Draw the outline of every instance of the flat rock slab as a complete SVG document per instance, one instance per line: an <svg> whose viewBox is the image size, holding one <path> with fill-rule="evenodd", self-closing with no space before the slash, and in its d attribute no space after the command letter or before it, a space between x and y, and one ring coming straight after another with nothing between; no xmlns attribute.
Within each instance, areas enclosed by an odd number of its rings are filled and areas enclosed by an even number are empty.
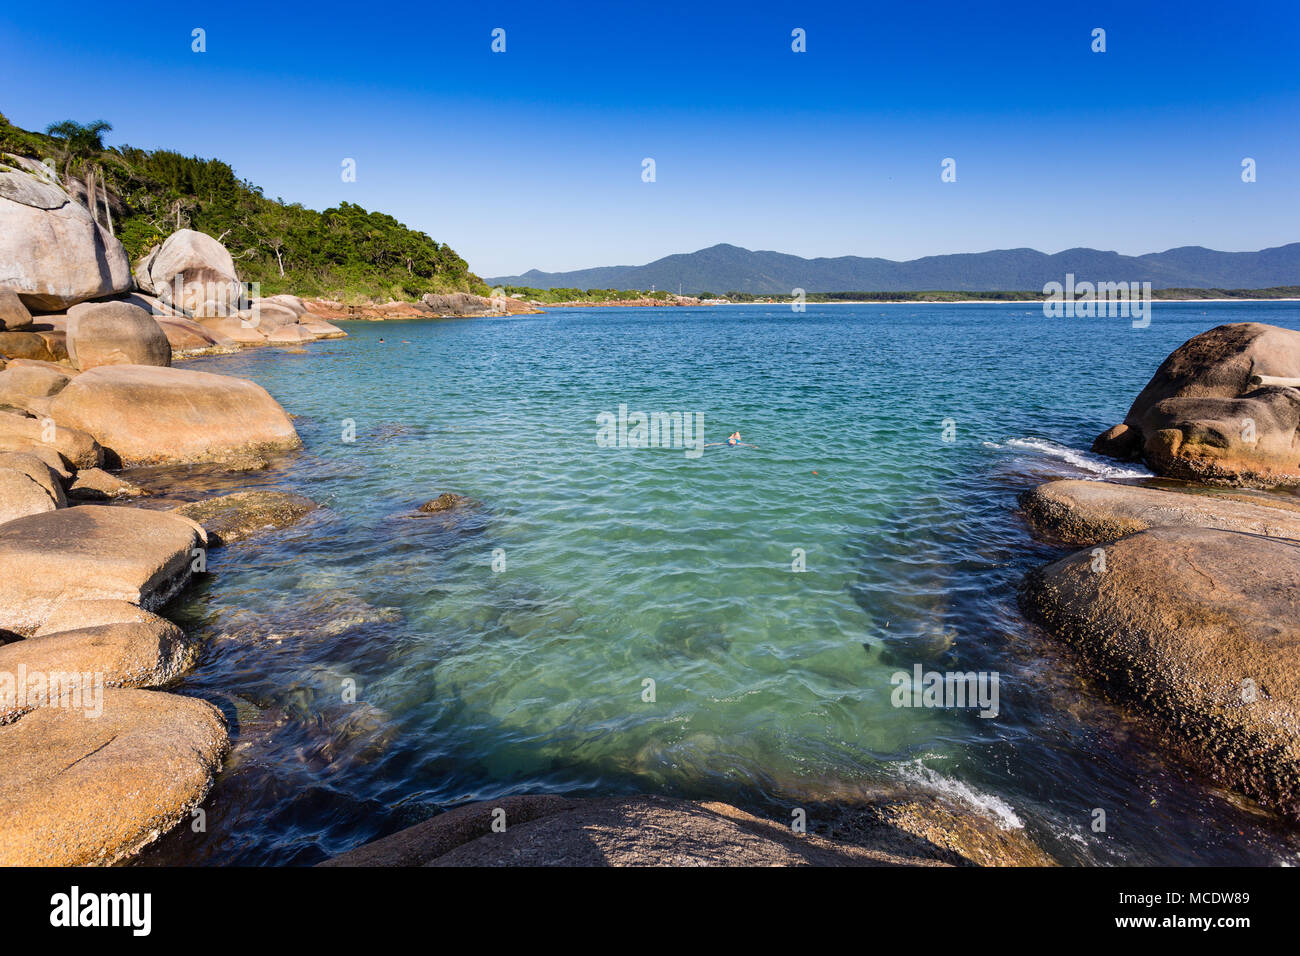
<svg viewBox="0 0 1300 956"><path fill-rule="evenodd" d="M1021 510L1037 532L1067 543L1083 545L1101 543L1156 527L1197 527L1248 532L1254 534L1300 540L1300 499L1277 498L1276 502L1229 493L1194 493L1104 482L1079 480L1058 480L1044 484L1020 496Z"/></svg>
<svg viewBox="0 0 1300 956"><path fill-rule="evenodd" d="M300 441L287 413L261 386L244 379L183 369L137 365L98 366L79 375L54 398L49 411L54 421L90 434L120 466L215 461L238 455L299 447Z"/></svg>
<svg viewBox="0 0 1300 956"><path fill-rule="evenodd" d="M143 610L146 620L99 624L29 638L0 646L0 724L6 723L35 708L60 698L66 693L78 694L83 702L101 692L104 687L159 687L180 676L192 665L198 650L175 624Z"/></svg>
<svg viewBox="0 0 1300 956"><path fill-rule="evenodd" d="M1082 551L1029 574L1021 596L1027 611L1078 652L1085 671L1123 703L1150 718L1171 748L1221 782L1300 820L1300 542L1227 531L1190 528L1157 528L1104 545L1105 571L1098 571L1095 551Z"/></svg>
<svg viewBox="0 0 1300 956"><path fill-rule="evenodd" d="M173 509L177 513L201 524L208 535L210 544L214 546L232 543L264 530L274 530L294 524L307 514L319 508L317 503L301 495L276 491L246 491L186 504Z"/></svg>
<svg viewBox="0 0 1300 956"><path fill-rule="evenodd" d="M105 689L100 717L86 717L81 710L63 706L42 706L0 730L0 866L52 866L107 865L129 858L177 824L204 799L228 745L227 732L219 710L206 701L153 691Z"/></svg>
<svg viewBox="0 0 1300 956"><path fill-rule="evenodd" d="M0 628L26 634L38 628L61 601L79 598L123 600L153 610L165 603L190 581L195 548L206 547L206 536L196 523L172 513L121 507L84 505L16 519L0 526Z"/></svg>
<svg viewBox="0 0 1300 956"><path fill-rule="evenodd" d="M334 866L781 866L790 865L859 866L944 865L920 852L920 841L900 852L793 833L788 825L756 817L729 805L655 797L574 800L553 796L521 796L463 806L322 864ZM505 831L492 832L498 809L504 812Z"/></svg>

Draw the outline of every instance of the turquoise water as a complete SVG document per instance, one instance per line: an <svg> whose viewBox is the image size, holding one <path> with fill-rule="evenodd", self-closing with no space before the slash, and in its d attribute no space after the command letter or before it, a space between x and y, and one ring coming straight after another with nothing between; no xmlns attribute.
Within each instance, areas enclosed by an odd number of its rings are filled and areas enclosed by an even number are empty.
<svg viewBox="0 0 1300 956"><path fill-rule="evenodd" d="M301 526L214 551L207 578L168 610L205 644L202 661L182 689L220 703L236 731L235 750L208 803L208 832L170 834L144 862L311 863L458 803L521 792L654 792L720 798L788 819L790 806L900 786L934 786L1023 828L1063 863L1265 863L1297 855L1278 823L1160 756L1158 744L1078 682L1068 658L1021 619L1014 591L1025 570L1061 552L1032 540L1015 512L1015 494L1051 476L1140 478L1145 472L1086 454L1093 435L1117 421L1167 352L1194 334L1226 321L1258 320L1300 329L1298 304L1157 304L1150 328L1132 329L1127 319L1045 319L1033 305L984 305L764 306L699 309L570 310L510 319L346 324L351 337L294 351L259 350L186 364L256 379L294 413L306 450L238 483L296 489L327 506ZM701 413L709 443L738 430L756 448L607 448L597 442L597 415L629 411ZM998 672L1000 713L893 707L890 675L919 663L927 669ZM451 516L414 516L417 505L447 490L471 497L479 506ZM220 478L189 475L190 490L225 490ZM1093 808L1107 809L1108 833L1090 831ZM801 548L807 570L791 570Z"/></svg>

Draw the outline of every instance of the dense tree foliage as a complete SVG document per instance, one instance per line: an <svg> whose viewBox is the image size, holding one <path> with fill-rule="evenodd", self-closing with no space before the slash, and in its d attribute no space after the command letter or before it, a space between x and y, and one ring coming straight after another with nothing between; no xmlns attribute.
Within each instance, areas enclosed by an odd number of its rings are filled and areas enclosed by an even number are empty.
<svg viewBox="0 0 1300 956"><path fill-rule="evenodd" d="M345 299L414 299L428 292L487 291L454 249L401 224L394 217L347 203L321 212L265 197L259 187L239 178L229 164L215 159L199 159L168 150L148 151L130 147L104 148L101 136L112 127L101 120L84 126L69 120L49 126L46 136L14 127L0 114L0 150L39 159L53 158L57 169L92 161L110 198L115 228L133 262L177 228L192 228L218 238L231 251L242 279L261 282L264 295L283 291Z"/></svg>

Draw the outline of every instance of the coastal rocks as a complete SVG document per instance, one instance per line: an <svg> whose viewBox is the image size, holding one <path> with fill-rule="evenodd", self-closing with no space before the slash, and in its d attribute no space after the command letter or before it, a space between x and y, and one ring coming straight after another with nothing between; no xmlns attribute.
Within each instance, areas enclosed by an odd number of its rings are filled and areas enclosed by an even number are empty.
<svg viewBox="0 0 1300 956"><path fill-rule="evenodd" d="M347 337L348 333L336 326L315 315L309 313L300 317L299 324L316 338L327 339Z"/></svg>
<svg viewBox="0 0 1300 956"><path fill-rule="evenodd" d="M156 323L165 336L173 354L198 354L235 348L237 344L235 340L215 330L204 326L193 320L181 318L157 318Z"/></svg>
<svg viewBox="0 0 1300 956"><path fill-rule="evenodd" d="M82 505L21 517L0 526L0 624L0 628L22 634L36 630L59 604L73 598L123 600L150 610L159 607L182 589L191 579L196 553L207 544L202 528L186 518L165 512L95 505Z"/></svg>
<svg viewBox="0 0 1300 956"><path fill-rule="evenodd" d="M103 465L103 450L95 440L84 431L59 424L51 419L38 419L0 410L0 451L15 451L35 454L43 458L52 451L74 469Z"/></svg>
<svg viewBox="0 0 1300 956"><path fill-rule="evenodd" d="M264 333L268 335L275 330L287 326L295 325L298 321L300 314L285 306L265 299L258 299L253 302L253 308L245 320Z"/></svg>
<svg viewBox="0 0 1300 956"><path fill-rule="evenodd" d="M59 603L45 619L44 623L32 633L31 637L39 637L79 628L115 624L147 623L156 620L157 616L130 602L118 599L89 599L73 598Z"/></svg>
<svg viewBox="0 0 1300 956"><path fill-rule="evenodd" d="M0 467L0 525L27 516L56 510L60 506L43 486L22 470L9 467Z"/></svg>
<svg viewBox="0 0 1300 956"><path fill-rule="evenodd" d="M165 333L150 314L140 307L124 302L97 302L74 305L68 312L67 347L69 358L77 369L84 370L107 365L171 366L172 350Z"/></svg>
<svg viewBox="0 0 1300 956"><path fill-rule="evenodd" d="M21 409L36 414L40 407L40 400L50 398L58 393L71 380L71 376L53 364L22 362L9 363L0 373L0 404Z"/></svg>
<svg viewBox="0 0 1300 956"><path fill-rule="evenodd" d="M4 264L3 282L20 297L26 308L52 312L86 300L128 291L132 278L124 247L58 184L57 177L42 164L5 157L0 164L0 263Z"/></svg>
<svg viewBox="0 0 1300 956"><path fill-rule="evenodd" d="M1155 528L1106 544L1100 571L1094 551L1081 551L1030 574L1021 593L1027 611L1077 651L1087 672L1123 702L1149 717L1172 748L1219 781L1300 820L1300 542L1229 531L1192 528Z"/></svg>
<svg viewBox="0 0 1300 956"><path fill-rule="evenodd" d="M446 294L425 294L420 301L428 308L433 315L449 317L481 317L498 313L505 310L496 306L493 299L462 292Z"/></svg>
<svg viewBox="0 0 1300 956"><path fill-rule="evenodd" d="M175 624L144 611L146 620L105 623L31 637L0 646L0 724L6 723L39 706L55 702L66 694L80 694L83 701L107 687L158 687L177 678L192 666L198 650Z"/></svg>
<svg viewBox="0 0 1300 956"><path fill-rule="evenodd" d="M132 365L96 367L76 377L53 401L50 414L55 421L93 435L113 461L125 467L151 464L217 461L238 455L299 447L299 439L287 414L264 389L249 380L189 370Z"/></svg>
<svg viewBox="0 0 1300 956"><path fill-rule="evenodd" d="M530 866L866 866L943 865L923 856L915 846L907 854L834 841L812 834L794 834L789 826L760 818L725 804L642 796L609 799L571 800L554 797L512 797L462 807L330 861L327 865ZM491 832L494 809L504 810L507 827L502 833Z"/></svg>
<svg viewBox="0 0 1300 956"><path fill-rule="evenodd" d="M147 493L143 489L131 482L98 468L87 468L77 472L74 479L67 489L68 496L77 499L95 501L140 497Z"/></svg>
<svg viewBox="0 0 1300 956"><path fill-rule="evenodd" d="M12 470L23 474L45 491L56 507L66 507L66 500L60 481L61 475L52 468L41 458L30 453L0 452L0 470Z"/></svg>
<svg viewBox="0 0 1300 956"><path fill-rule="evenodd" d="M266 334L257 327L236 316L205 318L197 320L197 324L214 337L226 340L238 346L255 346L267 344Z"/></svg>
<svg viewBox="0 0 1300 956"><path fill-rule="evenodd" d="M1284 499L1273 503L1262 496L1254 499L1208 492L1172 491L1146 487L1085 480L1053 480L1021 495L1021 510L1035 530L1063 542L1078 545L1102 543L1155 527L1196 527L1247 532L1260 535L1300 540L1300 498L1289 509Z"/></svg>
<svg viewBox="0 0 1300 956"><path fill-rule="evenodd" d="M129 857L170 829L203 800L230 742L220 713L212 704L192 698L144 690L104 689L101 716L88 720L79 710L66 706L41 706L0 730L0 766L4 766L4 786L0 788L0 865L51 866L108 865Z"/></svg>
<svg viewBox="0 0 1300 956"><path fill-rule="evenodd" d="M279 326L268 332L266 340L268 345L299 345L307 342L314 341L315 337L311 332L301 325L297 324Z"/></svg>
<svg viewBox="0 0 1300 956"><path fill-rule="evenodd" d="M191 229L181 229L171 234L154 253L144 259L137 267L137 278L144 291L157 295L166 305L183 308L196 315L229 315L240 300L242 291L231 255L215 238Z"/></svg>
<svg viewBox="0 0 1300 956"><path fill-rule="evenodd" d="M26 330L0 332L0 354L9 359L27 359L54 363L67 359L66 338L62 333Z"/></svg>
<svg viewBox="0 0 1300 956"><path fill-rule="evenodd" d="M32 324L32 316L16 292L8 288L0 288L0 331L12 331L26 329Z"/></svg>
<svg viewBox="0 0 1300 956"><path fill-rule="evenodd" d="M1235 323L1216 327L1193 338L1171 353L1133 403L1123 422L1098 436L1092 450L1115 458L1142 458L1159 475L1209 483L1263 487L1300 484L1300 332L1257 323Z"/></svg>
<svg viewBox="0 0 1300 956"><path fill-rule="evenodd" d="M267 297L261 301L272 303L289 309L300 316L310 311L305 302L298 296L287 294L279 294Z"/></svg>
<svg viewBox="0 0 1300 956"><path fill-rule="evenodd" d="M299 494L275 491L246 491L183 505L173 509L176 513L201 524L208 535L210 545L217 546L235 542L262 530L280 529L292 525L319 506L314 501Z"/></svg>

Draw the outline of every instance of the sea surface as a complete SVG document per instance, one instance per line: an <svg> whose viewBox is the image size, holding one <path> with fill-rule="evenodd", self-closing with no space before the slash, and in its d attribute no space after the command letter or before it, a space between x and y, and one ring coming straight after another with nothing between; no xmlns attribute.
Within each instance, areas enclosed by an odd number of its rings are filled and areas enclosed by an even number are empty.
<svg viewBox="0 0 1300 956"><path fill-rule="evenodd" d="M782 820L800 806L913 788L936 789L1029 835L1062 864L1265 864L1300 861L1297 842L1275 818L1161 755L1159 741L1079 679L1068 654L1021 616L1015 590L1027 570L1065 552L1032 538L1016 511L1016 494L1054 476L1141 481L1148 472L1090 455L1091 438L1116 422L1168 352L1193 335L1224 322L1252 320L1300 329L1300 303L1157 303L1148 329L1121 319L1047 319L1030 304L770 306L567 310L503 319L343 323L351 338L195 360L184 366L252 378L294 413L305 450L235 479L198 471L147 473L157 490L191 496L252 486L297 490L325 506L302 524L212 552L207 576L166 610L203 644L199 665L178 689L217 702L231 722L235 747L205 806L204 826L184 825L146 852L141 863L311 864L458 804L527 792L579 794L659 793L726 800ZM893 706L891 676L920 664L925 670L997 673L999 713ZM701 415L708 443L740 430L748 448L602 447L597 423L618 411ZM419 515L416 507L446 491L475 502L453 514Z"/></svg>

